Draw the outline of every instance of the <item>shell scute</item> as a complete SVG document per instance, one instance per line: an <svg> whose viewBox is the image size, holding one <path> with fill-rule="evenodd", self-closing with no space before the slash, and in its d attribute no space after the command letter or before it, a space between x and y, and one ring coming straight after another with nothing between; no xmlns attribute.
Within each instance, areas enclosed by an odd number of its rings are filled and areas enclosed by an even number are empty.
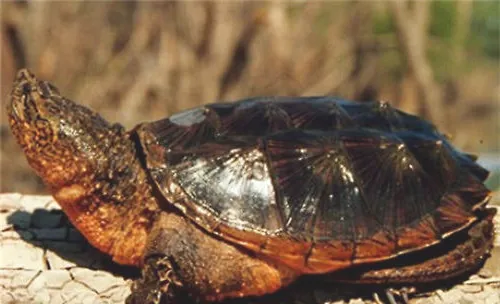
<svg viewBox="0 0 500 304"><path fill-rule="evenodd" d="M400 228L396 231L397 247L401 250L405 250L415 248L421 246L421 244L430 244L441 237L439 230L435 223L434 217L427 215L422 220L410 225L405 226Z"/></svg>
<svg viewBox="0 0 500 304"><path fill-rule="evenodd" d="M301 103L293 102L285 102L280 104L290 117L295 128L304 130L339 129L352 128L356 127L356 123L351 118L347 112L336 102L331 102L333 99L326 97L318 97Z"/></svg>
<svg viewBox="0 0 500 304"><path fill-rule="evenodd" d="M379 230L373 234L370 238L365 238L360 240L356 242L355 253L352 259L355 264L359 261L374 260L380 259L384 257L390 256L396 253L397 243L393 234L385 230Z"/></svg>
<svg viewBox="0 0 500 304"><path fill-rule="evenodd" d="M322 241L335 238L345 240L354 240L367 234L379 229L379 225L369 218L361 222L367 216L363 213L367 210L362 194L354 178L347 156L341 147L339 136L319 132L289 131L267 138L266 147L270 165L277 190L281 199L285 217L285 230L300 238Z"/></svg>
<svg viewBox="0 0 500 304"><path fill-rule="evenodd" d="M220 111L221 106L212 108L218 113L221 124L219 132L225 136L263 136L269 133L288 129L292 127L292 122L287 112L270 100L251 99L243 101L236 105L233 105L231 111L226 107L222 107L223 111Z"/></svg>
<svg viewBox="0 0 500 304"><path fill-rule="evenodd" d="M409 151L403 141L394 136L384 134L372 136L347 136L344 145L350 160L356 179L363 194L371 217L373 217L386 229L393 232L399 227L410 224L436 208L443 193L443 189L436 187L428 177L427 173L423 170L418 161Z"/></svg>
<svg viewBox="0 0 500 304"><path fill-rule="evenodd" d="M157 145L172 150L182 150L199 146L204 143L214 142L216 138L216 134L218 118L209 108L201 107L176 114L168 118L157 121L147 124L148 132L154 135Z"/></svg>

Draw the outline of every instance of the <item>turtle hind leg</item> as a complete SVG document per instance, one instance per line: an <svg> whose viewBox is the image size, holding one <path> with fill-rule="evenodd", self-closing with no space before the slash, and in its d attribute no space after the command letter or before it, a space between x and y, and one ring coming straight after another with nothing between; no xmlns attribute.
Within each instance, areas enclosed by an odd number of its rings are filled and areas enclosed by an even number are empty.
<svg viewBox="0 0 500 304"><path fill-rule="evenodd" d="M406 285L418 286L461 277L478 269L488 257L494 241L494 232L492 219L495 214L495 209L485 209L483 217L468 229L460 232L437 245L390 260L376 264L364 265L344 271L335 272L329 277L334 281L361 284L379 284L393 286L393 285L402 286Z"/></svg>

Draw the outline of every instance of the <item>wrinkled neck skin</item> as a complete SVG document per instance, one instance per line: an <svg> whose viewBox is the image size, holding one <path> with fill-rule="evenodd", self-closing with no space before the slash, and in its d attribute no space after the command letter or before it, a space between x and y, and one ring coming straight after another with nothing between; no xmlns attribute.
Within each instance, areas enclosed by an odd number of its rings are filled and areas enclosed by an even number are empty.
<svg viewBox="0 0 500 304"><path fill-rule="evenodd" d="M111 125L96 113L61 96L55 87L46 82L39 81L28 70L22 70L18 73L7 109L12 132L21 146L30 165L43 180L70 220L92 245L113 257L116 262L129 265L140 265L147 237L158 212L158 204L153 196L147 174L138 157L135 143L120 124Z"/></svg>
<svg viewBox="0 0 500 304"><path fill-rule="evenodd" d="M58 201L71 221L93 246L112 256L113 260L121 264L132 265L140 265L149 232L158 212L158 204L153 196L151 187L147 179L147 175L137 157L134 143L122 129L109 130L111 131L101 143L109 144L101 147L102 151L95 152L87 156L92 158L92 162L74 162L75 179L61 186L51 187L54 198Z"/></svg>

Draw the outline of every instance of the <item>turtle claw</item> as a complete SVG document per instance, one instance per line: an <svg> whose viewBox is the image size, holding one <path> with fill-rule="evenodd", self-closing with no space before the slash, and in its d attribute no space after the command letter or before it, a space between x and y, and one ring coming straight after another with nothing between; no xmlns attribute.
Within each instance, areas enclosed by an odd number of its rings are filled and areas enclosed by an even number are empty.
<svg viewBox="0 0 500 304"><path fill-rule="evenodd" d="M132 294L126 299L126 304L173 304L177 303L174 290L178 282L174 278L172 267L167 257L154 257L147 260L144 265L141 278L135 281L132 287Z"/></svg>
<svg viewBox="0 0 500 304"><path fill-rule="evenodd" d="M390 304L398 304L395 299L394 294L393 294L390 292L386 291L386 295Z"/></svg>
<svg viewBox="0 0 500 304"><path fill-rule="evenodd" d="M379 293L373 293L373 299L376 304L384 304L380 299L379 295L377 294Z"/></svg>
<svg viewBox="0 0 500 304"><path fill-rule="evenodd" d="M409 302L409 294L415 293L415 288L411 287L403 287L398 289L390 288L386 289L385 292L387 298L390 304L397 304L401 303L404 304L408 304ZM399 302L395 299L399 299L402 301L400 302ZM380 301L377 296L376 300Z"/></svg>

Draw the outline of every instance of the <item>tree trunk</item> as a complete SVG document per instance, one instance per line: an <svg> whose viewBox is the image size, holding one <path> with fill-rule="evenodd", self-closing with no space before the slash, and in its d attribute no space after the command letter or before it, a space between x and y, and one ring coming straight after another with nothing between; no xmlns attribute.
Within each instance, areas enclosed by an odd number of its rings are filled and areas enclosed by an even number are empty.
<svg viewBox="0 0 500 304"><path fill-rule="evenodd" d="M417 85L428 116L435 123L440 126L446 126L446 114L443 110L442 98L439 86L435 83L432 69L429 62L426 57L426 45L427 31L429 19L430 1L414 1L410 7L408 1L390 1L391 7L394 17L399 44L406 61L408 72L412 74L415 80Z"/></svg>

